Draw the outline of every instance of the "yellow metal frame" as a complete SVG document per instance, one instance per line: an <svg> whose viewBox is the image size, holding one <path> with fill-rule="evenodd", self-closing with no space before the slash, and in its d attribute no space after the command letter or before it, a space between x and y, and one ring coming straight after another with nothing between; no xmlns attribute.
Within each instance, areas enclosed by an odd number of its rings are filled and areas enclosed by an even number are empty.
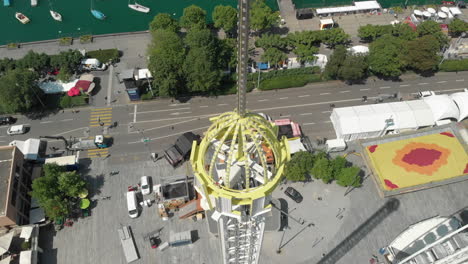
<svg viewBox="0 0 468 264"><path fill-rule="evenodd" d="M213 123L207 131L201 143L193 142L190 159L195 175L201 184L210 207L213 208L209 196L221 197L231 199L233 205L243 205L250 204L256 199L267 196L274 190L281 180L285 164L290 158L289 144L284 136L281 140L277 139L278 128L258 114L247 112L243 117L236 112L228 112L210 119ZM206 158L207 151L211 145L211 141L215 139L222 142L227 138L237 139L238 149L244 148L244 140L247 136L252 138L259 134L262 135L263 140L270 146L274 154L276 172L269 181L265 176L265 183L258 187L242 190L235 190L216 184L210 175L213 168L213 162L216 158L221 146L216 149L214 156L210 164L206 164ZM242 156L242 151L238 151L239 155L237 158L240 160L247 158ZM206 165L210 165L209 172L206 169ZM229 150L233 152L233 147Z"/></svg>

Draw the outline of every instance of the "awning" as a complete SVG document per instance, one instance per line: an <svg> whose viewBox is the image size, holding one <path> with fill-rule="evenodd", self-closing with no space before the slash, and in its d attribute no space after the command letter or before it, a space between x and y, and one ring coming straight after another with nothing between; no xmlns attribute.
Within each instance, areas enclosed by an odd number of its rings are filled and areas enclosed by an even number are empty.
<svg viewBox="0 0 468 264"><path fill-rule="evenodd" d="M12 232L10 232L0 237L0 255L2 255L9 250L14 233Z"/></svg>
<svg viewBox="0 0 468 264"><path fill-rule="evenodd" d="M19 264L32 264L32 251L30 250L26 251L21 251L20 253L20 257Z"/></svg>
<svg viewBox="0 0 468 264"><path fill-rule="evenodd" d="M0 264L10 264L11 258L11 256L9 256L5 258L0 261Z"/></svg>
<svg viewBox="0 0 468 264"><path fill-rule="evenodd" d="M293 140L288 140L288 141L290 148L290 153L292 154L301 151L307 151L300 139L301 138L297 138Z"/></svg>
<svg viewBox="0 0 468 264"><path fill-rule="evenodd" d="M32 232L33 232L34 227L32 226L25 226L23 227L22 228L22 232L21 230L20 238L24 238L25 240L29 240L31 237Z"/></svg>

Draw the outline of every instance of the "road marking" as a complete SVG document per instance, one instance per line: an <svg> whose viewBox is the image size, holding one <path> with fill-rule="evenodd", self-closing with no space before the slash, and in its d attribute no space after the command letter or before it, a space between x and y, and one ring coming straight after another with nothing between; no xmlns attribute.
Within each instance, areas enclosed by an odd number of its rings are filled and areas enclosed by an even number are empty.
<svg viewBox="0 0 468 264"><path fill-rule="evenodd" d="M187 110L191 108L189 107L185 107L181 108L176 108L170 109L158 110L146 111L138 112L135 114L140 114L153 113L164 112L180 110ZM132 113L129 114L132 115Z"/></svg>
<svg viewBox="0 0 468 264"><path fill-rule="evenodd" d="M400 85L400 87L406 87L411 86L407 84L403 84L405 85Z"/></svg>
<svg viewBox="0 0 468 264"><path fill-rule="evenodd" d="M448 81L439 81L436 83L446 83Z"/></svg>
<svg viewBox="0 0 468 264"><path fill-rule="evenodd" d="M184 105L188 105L191 103L177 103L179 104L175 103L177 104L171 104L168 106L175 106Z"/></svg>
<svg viewBox="0 0 468 264"><path fill-rule="evenodd" d="M92 111L96 111L107 110L112 110L112 108L110 107L108 108L98 108L92 109Z"/></svg>
<svg viewBox="0 0 468 264"><path fill-rule="evenodd" d="M418 83L418 85L426 85L430 83L428 83Z"/></svg>
<svg viewBox="0 0 468 264"><path fill-rule="evenodd" d="M198 118L194 118L192 119L183 121L175 123L173 123L157 127L146 129L145 128L145 132L153 130L155 130L167 127L174 126L179 124L186 123L200 119ZM134 132L130 132L129 134L139 133L139 131L132 131Z"/></svg>
<svg viewBox="0 0 468 264"><path fill-rule="evenodd" d="M360 89L360 91L367 91L372 89L369 88L362 88L364 89Z"/></svg>
<svg viewBox="0 0 468 264"><path fill-rule="evenodd" d="M309 122L311 123L304 123L301 125L305 126L310 125L315 125L315 123L313 122Z"/></svg>
<svg viewBox="0 0 468 264"><path fill-rule="evenodd" d="M260 100L256 100L259 102L269 101L269 99L262 99Z"/></svg>
<svg viewBox="0 0 468 264"><path fill-rule="evenodd" d="M108 116L112 116L112 113L110 112L106 112L108 113L93 113L89 116L92 117L99 117Z"/></svg>
<svg viewBox="0 0 468 264"><path fill-rule="evenodd" d="M329 95L331 93L321 93L318 95Z"/></svg>
<svg viewBox="0 0 468 264"><path fill-rule="evenodd" d="M5 141L0 141L1 142L7 142Z"/></svg>
<svg viewBox="0 0 468 264"><path fill-rule="evenodd" d="M39 122L42 124L53 123L53 121L42 121L44 122Z"/></svg>
<svg viewBox="0 0 468 264"><path fill-rule="evenodd" d="M455 91L467 89L468 88L457 88L453 89L441 90L437 90L434 92L444 92Z"/></svg>
<svg viewBox="0 0 468 264"><path fill-rule="evenodd" d="M312 115L314 113L301 113L303 114L299 114L303 116L308 115Z"/></svg>
<svg viewBox="0 0 468 264"><path fill-rule="evenodd" d="M300 97L298 98L308 97L311 95L301 95L297 97Z"/></svg>
<svg viewBox="0 0 468 264"><path fill-rule="evenodd" d="M75 120L73 119L63 119L65 120L61 120L61 122L65 122Z"/></svg>
<svg viewBox="0 0 468 264"><path fill-rule="evenodd" d="M288 97L280 97L282 98L278 98L281 100L288 99Z"/></svg>
<svg viewBox="0 0 468 264"><path fill-rule="evenodd" d="M200 130L202 130L210 127L211 125L210 126L206 126L198 128L196 128L181 132L172 134L159 137L153 138L151 138L152 142L154 140L162 139L165 138L180 135L189 132ZM133 142L128 142L128 144L130 144L143 143L140 141L137 141Z"/></svg>
<svg viewBox="0 0 468 264"><path fill-rule="evenodd" d="M134 108L134 111L133 116L134 114L133 119L133 123L137 122L136 121L137 110L137 106L136 104Z"/></svg>
<svg viewBox="0 0 468 264"><path fill-rule="evenodd" d="M218 106L225 106L229 104L221 103L223 104L218 104Z"/></svg>
<svg viewBox="0 0 468 264"><path fill-rule="evenodd" d="M346 93L350 92L350 90L347 90L343 91L338 92L340 93Z"/></svg>
<svg viewBox="0 0 468 264"><path fill-rule="evenodd" d="M456 82L461 82L465 80L463 79L458 79L460 80L456 80Z"/></svg>
<svg viewBox="0 0 468 264"><path fill-rule="evenodd" d="M58 136L69 133L83 129L86 129L86 127L82 127L80 128L79 128L71 130L57 134L53 135L55 136Z"/></svg>
<svg viewBox="0 0 468 264"><path fill-rule="evenodd" d="M186 114L190 114L193 112L176 112L174 113L169 114L172 115L177 115Z"/></svg>
<svg viewBox="0 0 468 264"><path fill-rule="evenodd" d="M322 111L322 113L331 113L333 111Z"/></svg>
<svg viewBox="0 0 468 264"><path fill-rule="evenodd" d="M389 86L382 86L384 87L379 87L379 89L387 89L392 87Z"/></svg>
<svg viewBox="0 0 468 264"><path fill-rule="evenodd" d="M205 106L200 106L200 108L207 108L209 106L207 106L203 105Z"/></svg>
<svg viewBox="0 0 468 264"><path fill-rule="evenodd" d="M280 115L280 118L286 118L292 116L290 115Z"/></svg>
<svg viewBox="0 0 468 264"><path fill-rule="evenodd" d="M330 121L325 121L322 123L331 123L333 121L328 120Z"/></svg>

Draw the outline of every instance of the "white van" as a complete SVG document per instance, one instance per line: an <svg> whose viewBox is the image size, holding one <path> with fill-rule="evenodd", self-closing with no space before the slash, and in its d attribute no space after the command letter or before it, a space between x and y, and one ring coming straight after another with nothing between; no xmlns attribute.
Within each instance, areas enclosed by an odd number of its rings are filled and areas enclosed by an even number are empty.
<svg viewBox="0 0 468 264"><path fill-rule="evenodd" d="M150 176L143 176L140 181L141 187L141 191L143 195L148 195L150 194L152 190L151 189L151 183L150 185L151 180L150 179L149 180Z"/></svg>
<svg viewBox="0 0 468 264"><path fill-rule="evenodd" d="M331 140L327 140L326 143L327 152L337 152L346 150L347 146L345 141L342 139L333 139Z"/></svg>
<svg viewBox="0 0 468 264"><path fill-rule="evenodd" d="M15 135L22 134L26 133L26 126L24 125L13 125L15 126L10 126L7 131L7 134L10 135Z"/></svg>
<svg viewBox="0 0 468 264"><path fill-rule="evenodd" d="M132 218L137 218L139 213L138 210L138 206L137 202L136 193L135 191L131 191L127 192L127 203L129 216Z"/></svg>
<svg viewBox="0 0 468 264"><path fill-rule="evenodd" d="M107 65L103 63L102 63L97 59L93 58L89 58L81 61L81 65L82 69L86 70L90 70L103 71L107 69Z"/></svg>

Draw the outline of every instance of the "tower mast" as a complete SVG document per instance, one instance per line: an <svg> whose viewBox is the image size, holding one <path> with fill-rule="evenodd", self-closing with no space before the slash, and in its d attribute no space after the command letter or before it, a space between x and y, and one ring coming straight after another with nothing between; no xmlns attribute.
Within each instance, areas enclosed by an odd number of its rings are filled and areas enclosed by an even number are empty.
<svg viewBox="0 0 468 264"><path fill-rule="evenodd" d="M238 102L237 111L240 116L244 116L246 112L246 90L247 86L248 64L248 51L249 25L249 9L250 7L249 0L238 0L239 11L238 20L238 50L237 57L238 61L237 66L238 81L237 79L238 91Z"/></svg>

